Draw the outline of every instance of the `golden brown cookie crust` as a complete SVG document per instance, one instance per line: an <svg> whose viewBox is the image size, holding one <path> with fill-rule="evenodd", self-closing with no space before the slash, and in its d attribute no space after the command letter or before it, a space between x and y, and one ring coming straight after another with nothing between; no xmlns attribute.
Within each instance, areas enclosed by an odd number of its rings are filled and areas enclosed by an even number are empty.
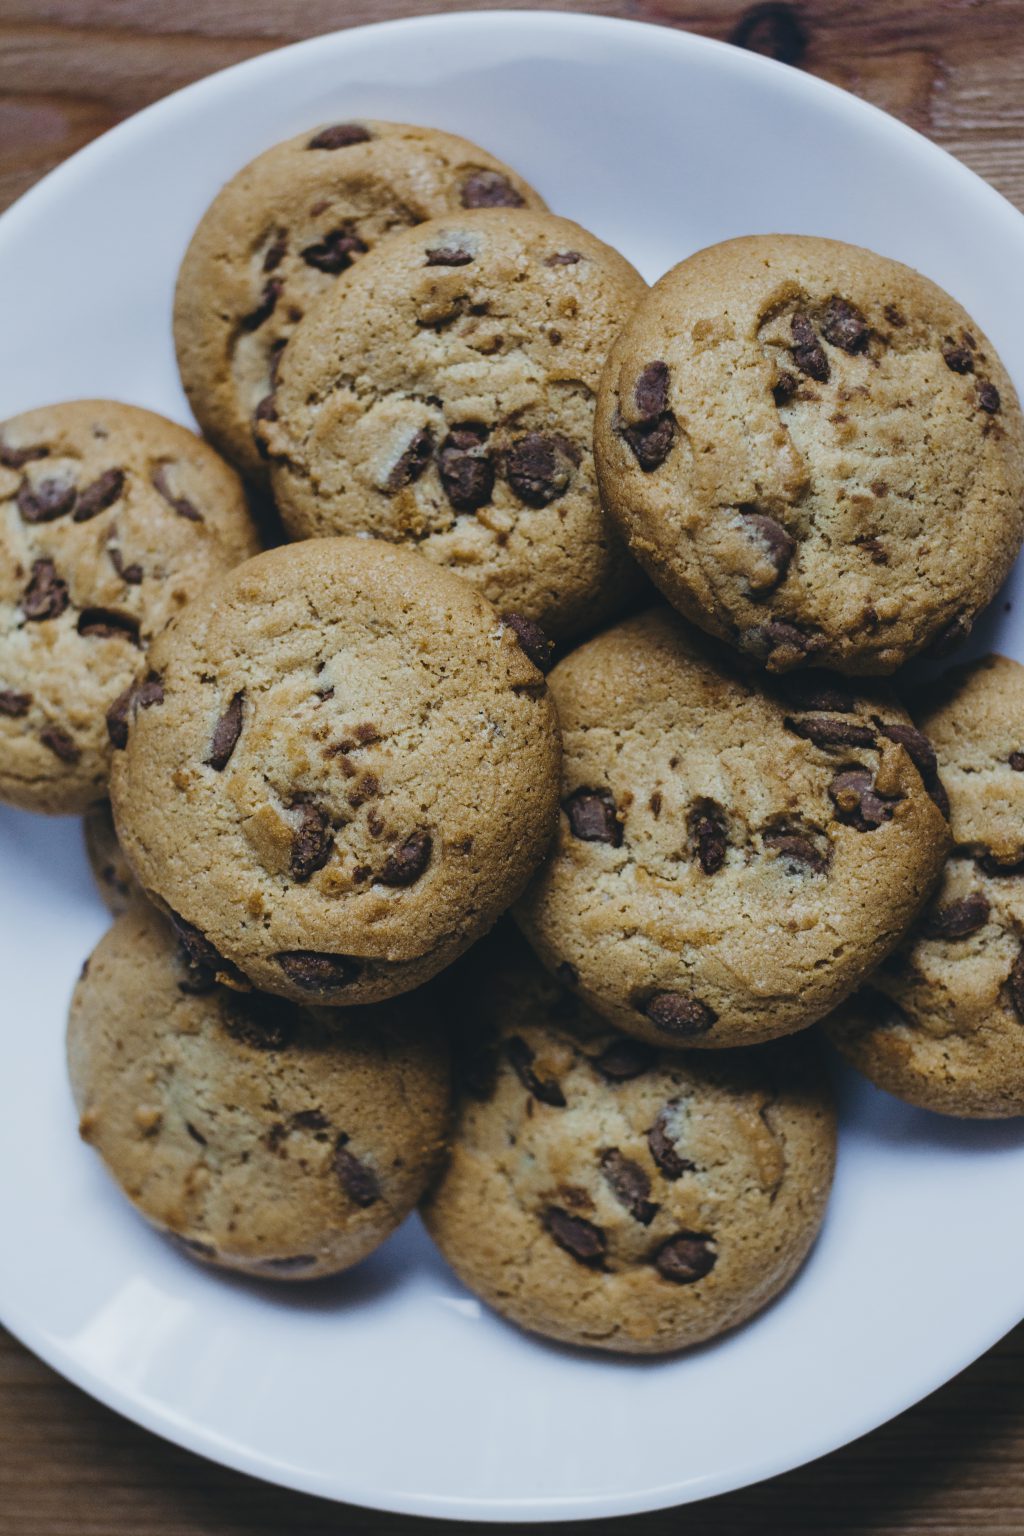
<svg viewBox="0 0 1024 1536"><path fill-rule="evenodd" d="M424 1205L425 1225L460 1278L492 1307L525 1328L565 1342L609 1350L655 1355L707 1340L756 1313L794 1276L818 1232L832 1180L837 1126L827 1082L810 1039L739 1052L684 1054L662 1051L616 1034L518 949L499 958L488 943L486 967L469 957L470 977L461 969L455 1006L466 1027L470 1049L459 1058L463 1084L449 1161Z"/></svg>
<svg viewBox="0 0 1024 1536"><path fill-rule="evenodd" d="M959 1117L1008 1117L1024 1113L1024 667L1004 656L991 656L949 674L919 722L934 744L949 800L954 849L935 897L903 945L863 988L826 1022L826 1033L846 1058L877 1085L918 1106Z"/></svg>
<svg viewBox="0 0 1024 1536"><path fill-rule="evenodd" d="M88 862L97 890L108 909L115 917L125 911L133 901L142 897L118 840L109 802L104 800L89 808L83 818L83 835Z"/></svg>
<svg viewBox="0 0 1024 1536"><path fill-rule="evenodd" d="M674 605L695 623L779 671L810 664L853 673L890 673L913 654L960 640L1007 575L1024 537L1024 425L1015 391L991 344L957 302L918 272L864 249L812 237L772 235L731 240L697 253L665 275L638 308L609 357L598 402L595 447L603 497L635 554Z"/></svg>
<svg viewBox="0 0 1024 1536"><path fill-rule="evenodd" d="M242 995L217 986L196 993L194 974L162 915L141 903L118 919L93 952L73 995L68 1026L68 1063L83 1138L98 1151L115 1179L146 1219L205 1262L277 1280L309 1280L347 1268L373 1250L404 1218L418 1199L445 1145L449 1108L448 1053L421 1000L346 1011L343 1022L329 1010L304 1008L258 994Z"/></svg>
<svg viewBox="0 0 1024 1536"><path fill-rule="evenodd" d="M948 829L906 747L922 755L908 717L893 701L862 695L825 674L803 674L767 690L759 677L736 672L727 656L665 607L625 621L570 654L549 676L564 742L562 809L555 849L516 908L517 920L549 970L570 977L586 1002L619 1028L659 1044L706 1047L752 1044L811 1025L864 979L901 938L935 886L948 845Z"/></svg>
<svg viewBox="0 0 1024 1536"><path fill-rule="evenodd" d="M253 436L254 415L272 390L276 357L310 303L394 231L473 205L545 207L539 195L514 171L471 142L435 129L361 119L312 129L271 148L247 165L221 190L199 224L184 259L176 290L174 324L179 367L192 408L206 435L253 483L266 485L266 469Z"/></svg>
<svg viewBox="0 0 1024 1536"><path fill-rule="evenodd" d="M105 796L111 748L105 714L136 673L153 638L209 580L257 551L260 545L239 478L205 443L181 426L149 411L111 401L79 401L38 408L0 425L0 798L27 810L76 814Z"/></svg>
<svg viewBox="0 0 1024 1536"><path fill-rule="evenodd" d="M639 589L641 577L601 509L592 449L594 404L603 363L612 342L646 288L639 274L618 253L573 222L524 208L454 214L396 235L365 260L310 311L282 357L272 409L258 430L271 458L274 495L292 537L362 532L415 546L426 557L463 575L502 611L519 611L555 636L594 626Z"/></svg>
<svg viewBox="0 0 1024 1536"><path fill-rule="evenodd" d="M371 539L311 540L267 552L242 566L193 603L150 656L159 698L138 697L111 780L115 819L123 848L142 886L182 919L198 958L208 957L213 971L304 1002L370 1003L409 989L442 969L487 928L520 891L548 845L557 813L560 746L553 702L514 632L468 584L410 552Z"/></svg>

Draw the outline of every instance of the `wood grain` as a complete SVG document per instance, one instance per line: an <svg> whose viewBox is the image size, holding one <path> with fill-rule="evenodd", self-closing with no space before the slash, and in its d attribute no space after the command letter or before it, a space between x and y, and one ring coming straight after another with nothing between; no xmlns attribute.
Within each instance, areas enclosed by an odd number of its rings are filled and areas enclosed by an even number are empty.
<svg viewBox="0 0 1024 1536"><path fill-rule="evenodd" d="M62 159L130 113L193 79L291 40L343 27L439 9L441 0L0 0L0 208ZM729 0L603 0L564 5L535 0L535 8L585 10L657 22L728 40L736 38L833 81L898 115L960 157L1023 208L1024 199L1024 0L806 0L806 4L744 7ZM754 1536L763 1532L885 1536L1024 1536L1024 1325L961 1377L890 1425L825 1460L761 1486L690 1509L602 1524L609 1536L700 1532L702 1536ZM293 1536L409 1532L421 1524L328 1505L261 1485L170 1447L88 1400L0 1332L0 1536ZM449 0L444 10L495 8L492 0ZM865 1265L885 1263L881 1255L865 1255Z"/></svg>

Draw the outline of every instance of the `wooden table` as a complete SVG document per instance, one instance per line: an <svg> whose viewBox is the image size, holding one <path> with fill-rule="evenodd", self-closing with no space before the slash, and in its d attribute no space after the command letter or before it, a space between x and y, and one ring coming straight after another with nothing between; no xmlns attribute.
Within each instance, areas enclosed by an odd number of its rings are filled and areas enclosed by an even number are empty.
<svg viewBox="0 0 1024 1536"><path fill-rule="evenodd" d="M442 7L435 0L0 0L0 208L60 160L128 114L199 76L305 35ZM942 143L1024 208L1024 0L808 0L804 4L740 6L731 0L608 0L562 6L541 6L619 14L733 39L817 73L883 106ZM177 1450L117 1418L65 1384L0 1331L0 1536L206 1536L396 1532L417 1523L338 1507L263 1486ZM824 1461L766 1484L695 1508L604 1524L608 1532L701 1532L703 1536L749 1536L766 1531L1011 1536L1024 1534L1024 1325L962 1376L900 1419ZM471 7L447 0L446 11Z"/></svg>

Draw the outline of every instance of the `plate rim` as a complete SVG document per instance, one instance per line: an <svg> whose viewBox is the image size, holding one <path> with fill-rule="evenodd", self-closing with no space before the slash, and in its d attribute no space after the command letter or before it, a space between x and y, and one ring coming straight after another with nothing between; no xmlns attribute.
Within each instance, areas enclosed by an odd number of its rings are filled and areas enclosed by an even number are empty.
<svg viewBox="0 0 1024 1536"><path fill-rule="evenodd" d="M958 1365L925 1372L912 1393L890 1391L880 1416L877 1405L840 1433L824 1433L787 1456L773 1455L730 1474L700 1476L625 1493L549 1495L518 1500L393 1493L379 1487L365 1488L335 1471L330 1477L274 1463L144 1397L110 1383L98 1371L72 1357L35 1322L0 1301L0 1325L52 1370L110 1410L164 1440L233 1471L324 1500L393 1514L459 1521L539 1523L619 1517L677 1507L752 1486L811 1463L859 1439L920 1403L992 1348L1024 1318L1024 1290L1019 1300L995 1321L977 1325ZM731 68L786 81L788 94L817 102L823 110L898 140L902 149L938 165L973 198L982 200L1024 240L1024 213L970 167L922 133L869 102L821 78L775 60L673 25L590 13L526 8L438 12L332 29L244 59L190 82L123 119L47 172L0 215L0 255L9 238L17 238L20 224L58 197L80 171L119 149L144 119L149 125L164 117L171 128L196 94L211 90L243 72L250 81L274 72L282 55L296 55L380 33L436 33L483 25L514 38L528 28L538 35L586 31L590 34L657 33L662 46L684 54L729 53Z"/></svg>

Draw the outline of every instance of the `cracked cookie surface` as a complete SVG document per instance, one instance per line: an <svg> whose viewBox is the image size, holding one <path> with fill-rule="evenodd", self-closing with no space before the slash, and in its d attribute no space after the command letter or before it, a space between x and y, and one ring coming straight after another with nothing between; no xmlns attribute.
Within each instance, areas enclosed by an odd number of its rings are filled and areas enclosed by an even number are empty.
<svg viewBox="0 0 1024 1536"><path fill-rule="evenodd" d="M362 119L309 130L264 152L226 184L201 220L186 254L176 289L174 324L179 367L192 408L208 438L257 485L266 483L266 468L252 433L271 391L278 356L309 304L384 239L402 229L462 208L523 206L544 208L543 199L511 169L468 140L433 129Z"/></svg>
<svg viewBox="0 0 1024 1536"><path fill-rule="evenodd" d="M920 1107L960 1117L1005 1117L1024 1114L1024 667L1005 657L991 656L948 674L918 720L933 742L948 795L954 848L934 898L906 941L863 988L826 1021L825 1032L846 1058L876 1084Z"/></svg>
<svg viewBox="0 0 1024 1536"><path fill-rule="evenodd" d="M777 671L818 664L851 673L888 673L921 650L950 648L966 635L1007 574L1024 537L1024 425L1014 389L990 342L956 301L912 269L857 247L811 237L759 236L729 241L697 253L663 277L636 311L612 350L599 392L595 448L603 496L637 557L674 605L694 622Z"/></svg>
<svg viewBox="0 0 1024 1536"><path fill-rule="evenodd" d="M426 557L463 575L500 609L518 611L559 637L605 618L639 589L642 578L601 509L592 450L594 401L607 350L647 286L621 255L572 222L527 209L461 213L397 235L366 259L309 313L281 358L273 400L258 432L271 458L273 487L282 517L293 537L362 532L415 546Z"/></svg>
<svg viewBox="0 0 1024 1536"><path fill-rule="evenodd" d="M306 1280L348 1268L374 1249L412 1209L444 1150L449 1112L448 1052L422 999L336 1013L257 994L242 995L198 978L166 920L141 902L117 920L92 953L73 995L68 1024L68 1065L82 1133L142 1215L200 1260L270 1279Z"/></svg>
<svg viewBox="0 0 1024 1536"><path fill-rule="evenodd" d="M747 1045L811 1025L855 987L901 939L939 877L948 844L942 790L927 741L895 702L863 694L826 673L803 673L771 683L733 668L729 655L664 607L617 625L561 661L549 677L564 740L562 811L554 850L515 909L518 922L550 971L567 976L588 1004L626 1032L672 1047Z"/></svg>
<svg viewBox="0 0 1024 1536"><path fill-rule="evenodd" d="M124 707L123 749L115 753L111 790L118 836L141 886L173 913L197 964L237 985L251 984L295 999L346 1004L377 1001L424 982L470 945L519 894L550 840L557 811L560 746L554 704L514 628L464 582L408 551L366 538L309 540L267 552L240 566L193 603L150 653L150 673Z"/></svg>
<svg viewBox="0 0 1024 1536"><path fill-rule="evenodd" d="M105 796L110 757L106 713L136 673L153 638L209 580L257 551L260 545L241 484L233 470L190 431L154 413L112 401L79 401L39 408L0 424L0 797L24 809L54 813L78 813Z"/></svg>
<svg viewBox="0 0 1024 1536"><path fill-rule="evenodd" d="M792 1278L811 1246L824 1214L833 1172L836 1130L833 1103L812 1041L803 1040L711 1056L666 1052L617 1034L540 968L523 946L487 942L458 971L453 1005L465 1028L464 1047L456 1052L457 1112L449 1161L423 1205L425 1225L460 1278L487 1303L523 1327L563 1341L608 1350L658 1354L708 1339L757 1312Z"/></svg>

